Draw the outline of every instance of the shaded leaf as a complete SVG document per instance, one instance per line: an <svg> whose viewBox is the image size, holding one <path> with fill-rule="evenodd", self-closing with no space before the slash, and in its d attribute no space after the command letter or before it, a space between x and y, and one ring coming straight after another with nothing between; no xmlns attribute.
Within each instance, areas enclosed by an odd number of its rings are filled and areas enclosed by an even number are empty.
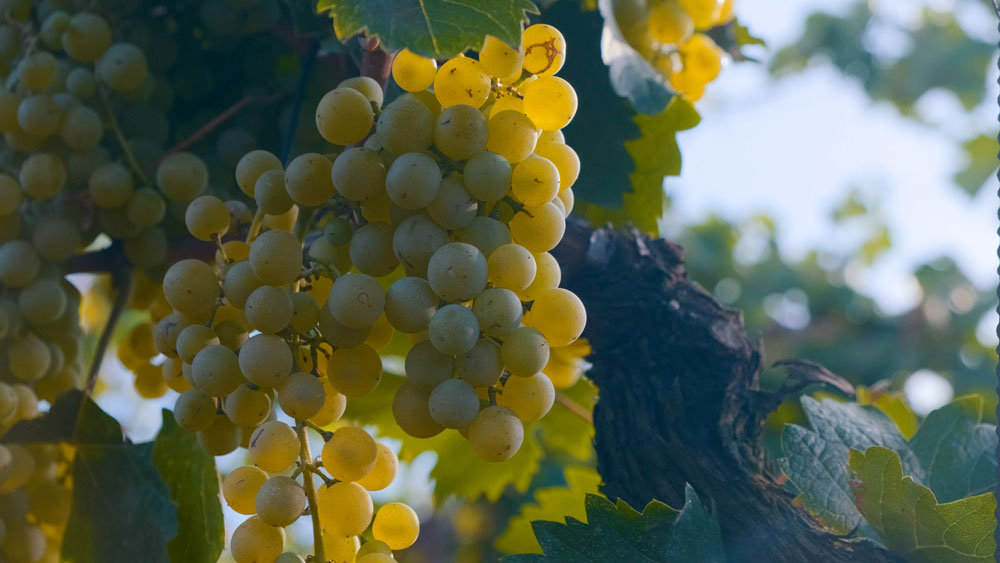
<svg viewBox="0 0 1000 563"><path fill-rule="evenodd" d="M586 523L585 502L587 495L598 495L601 476L591 468L579 466L567 466L564 470L566 486L540 488L534 494L535 504L521 504L520 512L511 518L506 529L497 539L494 544L496 549L508 553L542 553L541 547L535 537L531 522L546 521L563 522L568 516Z"/></svg>
<svg viewBox="0 0 1000 563"><path fill-rule="evenodd" d="M225 533L222 510L219 494L219 482L214 459L198 442L195 434L184 430L177 425L171 411L164 409L162 413L163 424L153 446L152 459L170 492L170 497L177 507L178 527L177 535L166 545L172 563L216 563L224 547Z"/></svg>
<svg viewBox="0 0 1000 563"><path fill-rule="evenodd" d="M852 484L858 508L889 549L916 563L952 563L992 561L995 544L993 536L996 520L993 513L997 503L992 494L983 494L947 503L939 504L930 490L914 482L912 478L904 475L899 456L891 450L880 447L872 447L863 452L856 450L850 451L849 464L853 475Z"/></svg>
<svg viewBox="0 0 1000 563"><path fill-rule="evenodd" d="M917 431L919 424L917 416L911 409L904 396L900 393L873 389L862 386L858 386L856 390L858 401L860 405L871 405L877 408L887 415L897 426L903 437L910 440Z"/></svg>
<svg viewBox="0 0 1000 563"><path fill-rule="evenodd" d="M926 483L940 502L948 502L992 490L996 483L996 473L997 463L995 455L997 444L996 428L992 425L982 424L982 397L971 395L956 400L930 413L910 442L910 446L926 470Z"/></svg>
<svg viewBox="0 0 1000 563"><path fill-rule="evenodd" d="M954 182L970 195L974 195L992 178L996 175L997 169L998 147L996 135L979 135L966 141L961 145L966 157L966 162L963 168L954 175Z"/></svg>
<svg viewBox="0 0 1000 563"><path fill-rule="evenodd" d="M60 394L48 412L40 417L19 422L3 437L3 441L8 442L95 444L113 444L122 442L121 427L114 418L104 412L89 397L85 397L82 391L74 389Z"/></svg>
<svg viewBox="0 0 1000 563"><path fill-rule="evenodd" d="M378 37L386 50L395 51L405 48L427 57L444 58L451 57L470 49L479 49L487 35L492 35L511 45L519 45L522 25L528 14L539 13L532 0L493 0L486 2L475 0L320 0L317 5L318 12L328 11L334 22L334 30L341 40L360 32Z"/></svg>
<svg viewBox="0 0 1000 563"><path fill-rule="evenodd" d="M617 95L628 99L634 108L641 113L653 115L661 113L666 107L674 95L665 78L633 45L628 39L626 35L635 35L648 39L645 15L645 3L632 0L598 0L599 11L604 19L604 26L601 37L601 49L602 59L607 66L612 86Z"/></svg>

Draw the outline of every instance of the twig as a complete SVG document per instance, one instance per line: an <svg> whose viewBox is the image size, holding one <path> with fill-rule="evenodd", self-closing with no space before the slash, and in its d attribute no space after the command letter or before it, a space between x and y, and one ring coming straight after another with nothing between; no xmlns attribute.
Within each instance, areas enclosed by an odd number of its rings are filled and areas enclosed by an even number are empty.
<svg viewBox="0 0 1000 563"><path fill-rule="evenodd" d="M319 518L318 504L313 483L313 473L309 470L312 466L312 457L309 446L306 426L300 423L295 426L300 445L300 462L302 468L303 484L307 498L312 523L314 540L314 561L324 562L326 561L322 537L322 529Z"/></svg>
<svg viewBox="0 0 1000 563"><path fill-rule="evenodd" d="M131 291L132 279L132 268L126 263L119 261L120 267L112 271L112 284L117 287L118 291L104 328L99 338L87 377L85 392L85 396L91 396L93 392L103 359L118 320L125 308Z"/></svg>
<svg viewBox="0 0 1000 563"><path fill-rule="evenodd" d="M555 402L566 408L572 413L593 426L593 416L591 412L568 396L561 392L556 392L555 397Z"/></svg>
<svg viewBox="0 0 1000 563"><path fill-rule="evenodd" d="M107 115L108 121L110 126L114 132L124 155L130 166L141 182L143 184L149 184L149 180L132 151L131 146L125 138L124 134L119 124L115 113L112 107L105 87L99 85L98 89L101 101Z"/></svg>
<svg viewBox="0 0 1000 563"><path fill-rule="evenodd" d="M299 115L310 75L315 62L319 47L319 43L315 40L310 42L308 51L294 92L294 96L290 113L290 120L285 135L281 152L280 158L283 165L287 165L288 160L294 141L299 119Z"/></svg>

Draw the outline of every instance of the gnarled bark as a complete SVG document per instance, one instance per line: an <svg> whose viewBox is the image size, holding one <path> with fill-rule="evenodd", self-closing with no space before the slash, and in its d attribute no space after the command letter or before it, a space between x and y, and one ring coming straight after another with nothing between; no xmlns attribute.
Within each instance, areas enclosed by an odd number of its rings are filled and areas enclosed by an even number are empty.
<svg viewBox="0 0 1000 563"><path fill-rule="evenodd" d="M758 378L763 360L758 346L748 341L741 312L722 307L708 292L687 278L680 246L662 239L651 239L635 231L593 230L578 222L569 223L563 243L554 252L563 268L563 285L578 294L588 309L586 334L593 348L591 378L601 391L594 413L595 443L604 492L610 499L620 498L639 509L654 498L675 506L683 505L685 483L690 483L701 497L712 504L723 533L729 562L880 562L901 560L866 540L831 534L793 502L793 497L766 468L761 440L765 415L779 402L780 395L759 390ZM836 385L843 381L815 365L799 361L788 366L794 385L817 379Z"/></svg>

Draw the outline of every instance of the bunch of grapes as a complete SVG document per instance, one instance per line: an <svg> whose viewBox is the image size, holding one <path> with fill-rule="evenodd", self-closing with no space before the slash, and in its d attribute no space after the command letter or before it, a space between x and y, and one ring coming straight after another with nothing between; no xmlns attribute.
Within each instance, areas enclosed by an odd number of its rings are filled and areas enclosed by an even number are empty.
<svg viewBox="0 0 1000 563"><path fill-rule="evenodd" d="M702 97L706 85L719 75L725 54L704 31L733 20L733 0L657 0L648 3L648 10L643 20L646 33L633 35L636 48L647 57L660 72L668 78L672 87L690 101L696 101Z"/></svg>

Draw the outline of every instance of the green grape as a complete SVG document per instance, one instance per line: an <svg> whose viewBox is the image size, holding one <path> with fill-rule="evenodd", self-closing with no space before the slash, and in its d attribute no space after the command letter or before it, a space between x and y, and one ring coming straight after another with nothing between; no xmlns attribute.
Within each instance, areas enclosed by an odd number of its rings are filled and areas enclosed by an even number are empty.
<svg viewBox="0 0 1000 563"><path fill-rule="evenodd" d="M360 428L347 426L337 429L323 447L321 455L323 466L333 478L342 481L356 481L367 475L375 466L378 453L376 443L369 434Z"/></svg>
<svg viewBox="0 0 1000 563"><path fill-rule="evenodd" d="M142 51L134 45L127 43L119 43L109 47L95 64L95 74L102 82L118 93L132 90L140 86L148 74L146 58Z"/></svg>
<svg viewBox="0 0 1000 563"><path fill-rule="evenodd" d="M268 474L256 466L241 466L228 473L222 483L222 493L228 505L239 514L252 515L256 513L256 496L261 487L268 479Z"/></svg>
<svg viewBox="0 0 1000 563"><path fill-rule="evenodd" d="M494 152L484 151L471 157L466 164L463 171L465 186L471 195L477 199L487 202L495 202L501 200L506 194L510 186L512 171L510 163L502 156Z"/></svg>
<svg viewBox="0 0 1000 563"><path fill-rule="evenodd" d="M78 12L72 16L66 29L62 35L62 47L69 57L78 62L85 63L91 63L97 60L108 48L111 44L112 38L112 33L105 19L98 15L87 12Z"/></svg>
<svg viewBox="0 0 1000 563"><path fill-rule="evenodd" d="M36 94L23 99L18 106L17 115L17 123L26 135L41 140L57 132L63 117L63 109L49 96L45 94Z"/></svg>
<svg viewBox="0 0 1000 563"><path fill-rule="evenodd" d="M0 90L0 131L7 133L13 132L19 129L19 125L17 115L21 101L22 101L24 96L1 89Z"/></svg>
<svg viewBox="0 0 1000 563"><path fill-rule="evenodd" d="M419 534L419 520L413 509L402 503L394 502L385 504L380 508L375 516L372 526L373 537L378 541L383 541L391 550L401 550L410 547L416 540Z"/></svg>
<svg viewBox="0 0 1000 563"><path fill-rule="evenodd" d="M382 370L382 362L380 357L374 349L364 343L351 348L339 348L333 351L328 360L327 372L330 383L340 393L348 397L360 397L373 390L381 378Z"/></svg>
<svg viewBox="0 0 1000 563"><path fill-rule="evenodd" d="M305 563L305 561L302 557L297 554L290 552L285 552L280 555L275 561L274 563Z"/></svg>
<svg viewBox="0 0 1000 563"><path fill-rule="evenodd" d="M537 269L536 261L532 253L522 246L515 244L507 244L499 247L490 255L487 261L489 274L489 282L495 287L507 289L517 292L525 289L531 284L535 277Z"/></svg>
<svg viewBox="0 0 1000 563"><path fill-rule="evenodd" d="M385 107L378 119L375 134L376 141L388 151L395 155L401 155L405 153L425 151L431 145L434 126L435 116L428 107L414 98L401 97Z"/></svg>
<svg viewBox="0 0 1000 563"><path fill-rule="evenodd" d="M491 90L490 78L478 61L462 56L458 56L447 61L438 70L434 79L434 93L442 108L446 108L463 103L477 109L486 102Z"/></svg>
<svg viewBox="0 0 1000 563"><path fill-rule="evenodd" d="M428 264L433 254L440 248L448 243L448 235L440 226L423 214L417 214L408 217L399 223L393 234L393 247L395 255L403 266L408 276L426 276Z"/></svg>
<svg viewBox="0 0 1000 563"><path fill-rule="evenodd" d="M359 92L365 96L370 103L380 108L383 102L384 97L384 93L381 86L377 81L370 77L364 76L358 77L351 77L344 80L338 84L337 88L350 88Z"/></svg>
<svg viewBox="0 0 1000 563"><path fill-rule="evenodd" d="M15 213L23 200L20 187L17 181L9 175L0 173L0 217L6 217Z"/></svg>
<svg viewBox="0 0 1000 563"><path fill-rule="evenodd" d="M489 133L486 146L487 150L502 156L511 164L516 164L531 155L535 147L539 131L531 120L525 114L511 110L506 110L491 116L488 122Z"/></svg>
<svg viewBox="0 0 1000 563"><path fill-rule="evenodd" d="M216 333L205 325L195 324L186 327L181 330L177 336L176 343L176 348L179 358L184 362L191 363L198 352L207 346L219 344L219 339Z"/></svg>
<svg viewBox="0 0 1000 563"><path fill-rule="evenodd" d="M301 420L309 419L319 413L325 402L325 391L322 382L315 375L300 372L291 375L283 382L278 392L278 401L283 411L294 419Z"/></svg>
<svg viewBox="0 0 1000 563"><path fill-rule="evenodd" d="M546 130L556 130L565 127L572 119L576 112L578 103L576 92L568 82L560 77L550 76L543 76L528 84L522 89L523 96L524 112L539 129Z"/></svg>
<svg viewBox="0 0 1000 563"><path fill-rule="evenodd" d="M206 452L214 456L225 455L232 452L239 447L241 439L241 429L232 423L225 414L217 413L208 427L198 432L197 438L199 443Z"/></svg>
<svg viewBox="0 0 1000 563"><path fill-rule="evenodd" d="M514 76L520 75L526 51L520 45L516 48L512 47L496 37L487 35L483 45L479 52L479 60L486 72L495 78L502 79Z"/></svg>
<svg viewBox="0 0 1000 563"><path fill-rule="evenodd" d="M235 168L235 179L242 192L251 198L255 197L255 184L263 173L269 170L281 170L282 166L281 161L273 154L265 150L255 150L249 152L240 159Z"/></svg>
<svg viewBox="0 0 1000 563"><path fill-rule="evenodd" d="M209 195L204 195L196 198L189 204L185 212L185 223L190 233L199 240L208 241L215 237L220 237L230 229L230 215L226 204L219 198Z"/></svg>
<svg viewBox="0 0 1000 563"><path fill-rule="evenodd" d="M216 412L216 405L212 397L199 389L190 389L179 396L174 407L174 416L177 422L181 427L193 432L204 430L213 422Z"/></svg>
<svg viewBox="0 0 1000 563"><path fill-rule="evenodd" d="M466 189L461 174L454 172L446 177L442 182L436 197L427 207L427 213L437 224L446 229L455 230L467 226L477 214L478 204Z"/></svg>
<svg viewBox="0 0 1000 563"><path fill-rule="evenodd" d="M435 313L428 326L428 335L431 342L440 352L450 355L461 355L473 348L478 338L480 330L476 316L468 308L454 304L444 306Z"/></svg>
<svg viewBox="0 0 1000 563"><path fill-rule="evenodd" d="M549 343L539 330L529 327L519 327L505 337L501 350L501 357L505 369L515 376L524 377L529 377L541 371L548 362L550 353Z"/></svg>
<svg viewBox="0 0 1000 563"><path fill-rule="evenodd" d="M292 317L290 323L291 327L297 332L301 334L306 334L317 326L319 311L319 306L315 298L308 293L296 292L291 294L293 309Z"/></svg>
<svg viewBox="0 0 1000 563"><path fill-rule="evenodd" d="M293 201L303 207L317 207L325 203L334 195L334 187L331 177L332 163L325 156L314 153L307 153L297 157L289 163L285 171L285 188ZM346 90L359 96L361 95L353 90Z"/></svg>
<svg viewBox="0 0 1000 563"><path fill-rule="evenodd" d="M65 292L60 284L50 279L39 278L22 289L18 296L18 307L22 316L32 325L42 325L54 322L65 312L68 300Z"/></svg>
<svg viewBox="0 0 1000 563"><path fill-rule="evenodd" d="M227 302L237 308L242 309L251 293L264 284L256 275L251 264L248 259L247 261L238 262L229 267L226 271L222 284L223 293Z"/></svg>
<svg viewBox="0 0 1000 563"><path fill-rule="evenodd" d="M383 193L385 184L386 169L381 157L376 151L362 147L354 147L346 150L337 157L332 166L331 175L333 184L337 192L350 201L362 202L372 200Z"/></svg>
<svg viewBox="0 0 1000 563"><path fill-rule="evenodd" d="M317 500L320 521L324 529L334 536L346 537L359 535L367 529L372 519L373 513L373 504L367 491L357 483L342 481L329 486L321 486L318 491Z"/></svg>
<svg viewBox="0 0 1000 563"><path fill-rule="evenodd" d="M43 258L51 261L62 262L81 250L82 246L82 236L78 227L70 221L59 216L49 215L41 218L35 226L32 236L32 243Z"/></svg>
<svg viewBox="0 0 1000 563"><path fill-rule="evenodd" d="M565 62L566 42L561 32L553 26L545 24L534 24L525 29L522 34L521 44L525 54L523 64L524 71L538 75L552 75L558 72Z"/></svg>
<svg viewBox="0 0 1000 563"><path fill-rule="evenodd" d="M513 167L511 182L511 188L513 193L520 201L529 206L538 206L550 201L558 194L560 186L560 178L558 169L552 162L542 157L533 154Z"/></svg>
<svg viewBox="0 0 1000 563"><path fill-rule="evenodd" d="M574 150L566 144L559 142L542 142L541 138L535 148L535 154L549 160L555 165L558 170L560 182L560 195L572 186L578 178L580 170L580 161L578 156Z"/></svg>
<svg viewBox="0 0 1000 563"><path fill-rule="evenodd" d="M550 202L536 207L526 207L514 215L509 224L512 240L533 252L546 252L554 248L562 238L565 231L565 218L561 210L554 204Z"/></svg>
<svg viewBox="0 0 1000 563"><path fill-rule="evenodd" d="M207 313L215 303L218 295L219 284L212 267L205 263L195 259L186 259L175 263L167 271L163 279L163 290L167 301L173 308L182 313L194 317Z"/></svg>
<svg viewBox="0 0 1000 563"><path fill-rule="evenodd" d="M31 91L41 91L47 89L56 78L58 67L57 60L51 53L44 51L37 51L22 58L17 67L17 73L22 84Z"/></svg>
<svg viewBox="0 0 1000 563"><path fill-rule="evenodd" d="M425 330L438 305L438 299L431 289L427 281L418 277L404 277L394 282L386 292L384 313L389 323L397 330L407 333L414 333Z"/></svg>
<svg viewBox="0 0 1000 563"><path fill-rule="evenodd" d="M271 396L269 392L243 384L234 391L226 396L223 402L223 409L231 421L238 426L248 428L253 428L264 421L270 413L271 407Z"/></svg>
<svg viewBox="0 0 1000 563"><path fill-rule="evenodd" d="M510 231L506 225L495 219L488 217L476 216L468 226L458 231L457 236L458 241L474 246L488 258L496 248L511 242Z"/></svg>
<svg viewBox="0 0 1000 563"><path fill-rule="evenodd" d="M471 300L485 289L488 275L488 269L485 256L475 247L469 244L454 241L445 245L436 250L428 263L427 270L427 278L433 292L447 302L461 302Z"/></svg>
<svg viewBox="0 0 1000 563"><path fill-rule="evenodd" d="M503 406L495 405L484 408L476 417L469 426L468 433L469 442L476 454L487 461L498 462L510 459L519 449L523 441L524 433L523 424L511 410Z"/></svg>
<svg viewBox="0 0 1000 563"><path fill-rule="evenodd" d="M352 262L361 273L376 277L382 277L389 274L397 268L399 262L393 250L393 242L394 230L392 226L386 223L372 222L359 228L350 239L349 252Z"/></svg>
<svg viewBox="0 0 1000 563"><path fill-rule="evenodd" d="M17 418L21 420L29 420L39 416L38 403L38 398L30 387L23 384L15 384L12 386L18 398L18 405Z"/></svg>
<svg viewBox="0 0 1000 563"><path fill-rule="evenodd" d="M292 353L287 343L279 337L267 334L256 334L247 340L239 350L239 366L246 379L262 388L268 389L279 386L282 381L291 373L293 362Z"/></svg>
<svg viewBox="0 0 1000 563"><path fill-rule="evenodd" d="M279 286L288 284L294 281L300 273L302 261L302 244L294 235L286 231L278 230L272 230L262 233L251 245L249 260L255 274L264 284Z"/></svg>
<svg viewBox="0 0 1000 563"><path fill-rule="evenodd" d="M428 408L429 390L424 389L407 380L396 390L392 406L393 417L400 428L409 435L418 438L427 438L435 436L444 430L431 416Z"/></svg>
<svg viewBox="0 0 1000 563"><path fill-rule="evenodd" d="M481 329L486 335L501 338L509 334L518 327L522 319L523 307L521 302L514 292L503 288L488 288L475 298L472 308Z"/></svg>
<svg viewBox="0 0 1000 563"><path fill-rule="evenodd" d="M38 201L45 201L55 196L65 189L67 182L67 172L62 159L52 153L36 153L25 159L20 168L18 180L24 193L29 197Z"/></svg>
<svg viewBox="0 0 1000 563"><path fill-rule="evenodd" d="M479 411L479 399L473 387L467 382L460 379L448 379L434 388L428 399L428 409L434 421L446 428L464 428L475 418Z"/></svg>
<svg viewBox="0 0 1000 563"><path fill-rule="evenodd" d="M429 391L433 389L442 382L451 378L455 370L455 359L451 356L438 351L429 340L424 340L413 345L407 354L404 368L407 379L416 385Z"/></svg>
<svg viewBox="0 0 1000 563"><path fill-rule="evenodd" d="M446 107L436 119L433 136L435 145L444 155L453 160L466 160L484 150L487 142L488 126L485 118L477 108L463 104Z"/></svg>
<svg viewBox="0 0 1000 563"><path fill-rule="evenodd" d="M275 473L284 471L294 463L298 456L300 445L294 430L282 421L266 421L256 428L251 436L248 449L251 460L260 468L270 473Z"/></svg>
<svg viewBox="0 0 1000 563"><path fill-rule="evenodd" d="M39 273L41 266L39 255L33 246L24 240L11 240L0 245L0 283L12 287L19 288L28 285Z"/></svg>
<svg viewBox="0 0 1000 563"><path fill-rule="evenodd" d="M371 327L365 327L361 329L355 329L347 327L335 319L329 307L321 305L318 316L318 327L321 334L328 343L338 348L351 348L363 344L370 332Z"/></svg>
<svg viewBox="0 0 1000 563"><path fill-rule="evenodd" d="M431 86L434 81L438 63L433 59L420 56L407 49L403 49L396 54L391 67L391 74L396 83L405 91L414 92L425 90Z"/></svg>
<svg viewBox="0 0 1000 563"><path fill-rule="evenodd" d="M558 263L550 253L546 252L533 253L536 265L536 273L534 279L528 287L518 292L520 299L526 302L533 301L541 295L549 290L557 287L561 281L561 270Z"/></svg>
<svg viewBox="0 0 1000 563"><path fill-rule="evenodd" d="M586 324L586 311L583 304L577 296L568 290L560 288L554 288L540 295L534 302L530 312L525 319L525 324L539 330L552 346L560 347L569 345L581 335Z"/></svg>
<svg viewBox="0 0 1000 563"><path fill-rule="evenodd" d="M326 93L318 103L315 116L316 126L321 136L330 143L337 145L345 146L362 141L371 129L374 122L374 113L370 101L360 91L350 88L337 88Z"/></svg>
<svg viewBox="0 0 1000 563"><path fill-rule="evenodd" d="M384 293L377 280L368 275L351 273L338 277L331 288L329 300L327 305L337 321L350 328L359 329L371 326L383 312L385 303Z"/></svg>
<svg viewBox="0 0 1000 563"><path fill-rule="evenodd" d="M508 408L515 413L520 420L525 423L536 421L544 417L552 407L555 397L555 390L549 377L539 372L527 377L511 377L505 383L501 392L497 397L497 404Z"/></svg>
<svg viewBox="0 0 1000 563"><path fill-rule="evenodd" d="M98 144L104 132L104 125L98 113L89 107L79 105L67 111L59 131L60 137L71 149L79 151L89 150Z"/></svg>
<svg viewBox="0 0 1000 563"><path fill-rule="evenodd" d="M14 338L8 343L7 354L7 361L9 372L18 380L27 382L36 381L45 375L50 366L51 358L51 352L43 341L30 332Z"/></svg>
<svg viewBox="0 0 1000 563"><path fill-rule="evenodd" d="M503 372L504 367L501 358L500 348L494 342L481 337L469 351L455 357L455 376L475 387L486 387L496 384Z"/></svg>
<svg viewBox="0 0 1000 563"><path fill-rule="evenodd" d="M169 155L161 161L156 170L156 185L167 199L178 202L190 202L206 190L208 183L208 169L200 157L188 152L178 152Z"/></svg>
<svg viewBox="0 0 1000 563"><path fill-rule="evenodd" d="M137 226L144 227L155 225L161 222L166 213L166 203L158 191L152 188L144 187L134 191L126 205L126 213L129 220Z"/></svg>
<svg viewBox="0 0 1000 563"><path fill-rule="evenodd" d="M426 154L413 152L401 155L394 160L386 175L386 191L391 200L396 204L406 209L418 209L424 207L433 201L440 187L442 178L438 164Z"/></svg>
<svg viewBox="0 0 1000 563"><path fill-rule="evenodd" d="M0 382L0 423L6 424L12 421L17 412L17 395L12 386L6 383ZM0 487L6 480L6 478L0 480Z"/></svg>
<svg viewBox="0 0 1000 563"><path fill-rule="evenodd" d="M398 470L398 460L396 455L387 445L376 442L377 454L375 465L367 475L355 481L360 485L369 491L375 491L382 490L389 486L393 481Z"/></svg>
<svg viewBox="0 0 1000 563"><path fill-rule="evenodd" d="M208 394L218 397L223 397L234 391L242 384L243 380L238 359L235 353L227 347L214 343L203 348L196 354L192 364L192 376L195 386Z"/></svg>
<svg viewBox="0 0 1000 563"><path fill-rule="evenodd" d="M346 397L342 394L338 393L330 384L328 379L324 378L322 382L324 391L324 402L319 412L311 418L312 422L321 427L326 426L335 422L340 419L346 408Z"/></svg>
<svg viewBox="0 0 1000 563"><path fill-rule="evenodd" d="M230 552L236 563L261 563L274 561L283 551L285 539L285 533L283 528L272 526L265 523L257 516L253 516L239 525L233 533L230 543Z"/></svg>
<svg viewBox="0 0 1000 563"><path fill-rule="evenodd" d="M281 527L292 525L302 514L306 505L306 496L302 486L290 477L279 475L270 478L260 486L255 501L257 516L266 524Z"/></svg>
<svg viewBox="0 0 1000 563"><path fill-rule="evenodd" d="M53 10L47 15L42 23L39 34L44 45L51 51L58 51L62 50L61 35L69 27L70 17L68 13L62 10Z"/></svg>
<svg viewBox="0 0 1000 563"><path fill-rule="evenodd" d="M291 320L293 312L293 304L288 292L283 289L274 286L264 285L253 291L247 299L244 310L246 319L251 328L266 334L274 334L283 330L287 327Z"/></svg>
<svg viewBox="0 0 1000 563"><path fill-rule="evenodd" d="M12 460L11 463L12 467L11 474L5 482L0 487L0 493L8 493L20 488L29 482L36 470L36 464L35 459L31 452L23 446L19 444L10 443L6 445L11 455ZM4 520L9 520L14 521L23 519L29 507L25 506L22 513L19 517L7 518L11 515L4 515ZM28 500L25 499L26 505Z"/></svg>

